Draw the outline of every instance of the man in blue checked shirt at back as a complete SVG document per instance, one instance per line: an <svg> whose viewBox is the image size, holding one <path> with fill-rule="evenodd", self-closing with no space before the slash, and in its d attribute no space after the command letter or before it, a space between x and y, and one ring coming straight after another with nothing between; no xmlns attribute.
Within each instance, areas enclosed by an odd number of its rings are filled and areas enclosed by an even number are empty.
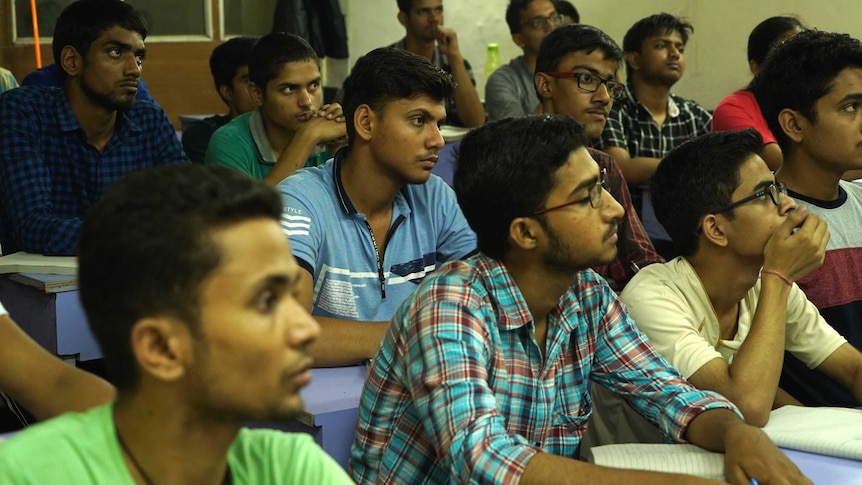
<svg viewBox="0 0 862 485"><path fill-rule="evenodd" d="M608 284L589 268L612 260L616 253L617 229L625 211L604 189L603 175L585 147L587 141L583 127L570 118L545 115L503 120L472 131L462 142L454 187L465 217L476 233L480 253L466 260L448 263L429 276L397 311L374 359L362 397L350 465L351 476L359 483L707 483L699 478L629 470L601 468L578 460L580 441L592 409L589 387L590 380L624 396L632 406L674 440L725 452L726 478L731 483L748 484L751 477L763 483L809 483L759 428L745 424L734 406L720 395L692 387L656 353L636 327Z"/></svg>
<svg viewBox="0 0 862 485"><path fill-rule="evenodd" d="M64 9L57 21L53 39L54 58L64 77L63 88L23 87L5 94L0 100L0 124L4 129L0 141L0 244L5 255L21 250L49 255L73 255L82 216L109 185L127 173L147 167L188 161L164 111L153 103L134 99L139 89L147 26L142 16L122 0L79 0Z"/></svg>

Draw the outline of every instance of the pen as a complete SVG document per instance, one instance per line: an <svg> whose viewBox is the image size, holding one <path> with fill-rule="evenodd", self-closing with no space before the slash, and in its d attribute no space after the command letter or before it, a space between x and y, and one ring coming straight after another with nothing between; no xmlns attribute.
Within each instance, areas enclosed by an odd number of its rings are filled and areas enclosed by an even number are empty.
<svg viewBox="0 0 862 485"><path fill-rule="evenodd" d="M753 478L749 478L749 484L752 485L758 485L758 481L757 480Z"/></svg>

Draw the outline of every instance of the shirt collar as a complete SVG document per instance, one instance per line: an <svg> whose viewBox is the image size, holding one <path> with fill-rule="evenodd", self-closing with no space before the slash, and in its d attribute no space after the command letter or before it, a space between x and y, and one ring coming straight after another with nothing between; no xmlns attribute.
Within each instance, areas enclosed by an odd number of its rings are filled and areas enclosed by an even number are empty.
<svg viewBox="0 0 862 485"><path fill-rule="evenodd" d="M482 253L475 257L479 260L481 270L487 282L487 286L499 308L496 313L498 318L498 326L501 330L508 331L516 330L533 322L533 317L519 287L503 263ZM549 325L562 325L562 332L571 332L577 324L578 320L575 315L581 311L581 307L574 295L574 289L570 287L560 298L558 303L551 311L549 315ZM579 278L575 277L572 282L573 286L577 284Z"/></svg>
<svg viewBox="0 0 862 485"><path fill-rule="evenodd" d="M347 149L344 147L336 152L332 166L335 192L340 204L345 213L349 215L356 214L357 212L345 191L341 177L341 168L347 154Z"/></svg>
<svg viewBox="0 0 862 485"><path fill-rule="evenodd" d="M249 116L249 127L253 140L262 159L266 163L271 164L275 164L277 160L271 145L267 136L261 113L260 108L256 108Z"/></svg>
<svg viewBox="0 0 862 485"><path fill-rule="evenodd" d="M49 92L51 92L58 97L56 104L58 124L61 132L72 132L78 130L83 130L72 109L67 96L62 88L49 88ZM126 112L118 111L116 119L115 132L112 139L123 136L129 132L139 132L143 129L131 119L129 117ZM142 101L136 99L133 103L138 103Z"/></svg>
<svg viewBox="0 0 862 485"><path fill-rule="evenodd" d="M669 94L667 108L667 116L674 119L680 115L680 109L676 102L675 102L673 94ZM630 82L627 82L625 92L627 97L630 101L638 106L643 108L646 112L651 114L647 108L636 99L634 91Z"/></svg>
<svg viewBox="0 0 862 485"><path fill-rule="evenodd" d="M356 215L358 212L345 191L341 174L341 168L347 157L347 147L343 147L334 154L332 165L335 194L341 207L347 215ZM393 211L395 216L402 215L406 217L412 212L411 205L412 196L409 193L409 185L405 185L396 195L393 205Z"/></svg>

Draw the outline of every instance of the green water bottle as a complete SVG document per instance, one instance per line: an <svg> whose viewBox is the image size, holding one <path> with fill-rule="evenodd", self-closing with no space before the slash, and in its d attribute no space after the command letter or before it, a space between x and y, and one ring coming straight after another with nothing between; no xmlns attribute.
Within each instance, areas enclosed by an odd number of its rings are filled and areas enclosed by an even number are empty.
<svg viewBox="0 0 862 485"><path fill-rule="evenodd" d="M489 43L487 47L487 53L485 65L485 79L486 81L495 70L500 66L499 52L498 43Z"/></svg>

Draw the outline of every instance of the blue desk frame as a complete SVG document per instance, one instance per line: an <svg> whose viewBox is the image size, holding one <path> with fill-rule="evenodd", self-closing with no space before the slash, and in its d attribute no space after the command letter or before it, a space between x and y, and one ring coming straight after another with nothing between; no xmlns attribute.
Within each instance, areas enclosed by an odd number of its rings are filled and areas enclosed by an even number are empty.
<svg viewBox="0 0 862 485"><path fill-rule="evenodd" d="M51 275L21 274L16 277L19 281L13 281L9 275L0 275L0 298L10 315L23 330L46 349L71 363L102 358L102 353L87 325L87 321L80 303L75 278L69 276Z"/></svg>

